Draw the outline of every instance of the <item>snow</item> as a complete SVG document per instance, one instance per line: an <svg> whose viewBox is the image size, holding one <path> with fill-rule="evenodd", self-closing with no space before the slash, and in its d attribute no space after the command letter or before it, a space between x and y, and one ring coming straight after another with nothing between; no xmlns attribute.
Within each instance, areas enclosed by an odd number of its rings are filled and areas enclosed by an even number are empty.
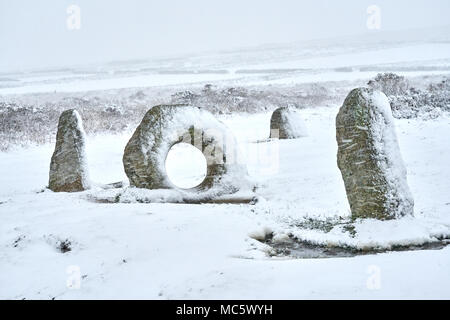
<svg viewBox="0 0 450 320"><path fill-rule="evenodd" d="M0 94L20 94L34 92L34 93L53 92L73 92L99 90L124 88L145 87L156 87L174 85L200 83L231 79L240 77L239 75L231 74L222 74L180 74L173 75L159 74L137 75L125 77L118 77L98 79L69 79L63 82L58 81L49 83L44 82L40 83L29 82L23 83L23 86L14 87L0 88Z"/></svg>
<svg viewBox="0 0 450 320"><path fill-rule="evenodd" d="M89 171L88 161L86 151L86 134L84 128L82 119L78 111L74 110L73 114L76 118L76 123L78 131L79 129L80 135L81 143L79 147L80 166L82 177L83 184L85 188L90 188L92 183L90 178Z"/></svg>
<svg viewBox="0 0 450 320"><path fill-rule="evenodd" d="M302 83L333 81L350 81L373 78L384 68L400 68L397 73L408 77L443 74L449 74L450 54L450 44L435 42L422 43L415 41L401 41L392 43L379 43L374 46L344 43L337 45L333 43L324 43L317 47L311 44L303 44L298 47L290 47L267 52L259 51L254 58L239 51L233 54L229 52L220 53L211 57L198 56L168 59L164 61L150 61L146 65L128 63L114 67L93 68L89 69L77 68L61 71L57 74L53 71L33 73L6 74L11 81L0 82L0 95L53 92L79 92L110 89L177 86L190 85L203 85L207 83L235 85L290 85ZM420 70L428 66L432 69ZM148 69L155 69L151 73Z"/></svg>
<svg viewBox="0 0 450 320"><path fill-rule="evenodd" d="M171 148L168 153L165 162L165 170L170 181L179 188L185 188L183 189L193 188L201 184L206 176L207 170L207 163L205 158L201 151L190 144L186 143L178 143Z"/></svg>
<svg viewBox="0 0 450 320"><path fill-rule="evenodd" d="M312 82L317 83L332 81L352 81L372 79L380 72L378 71L361 71L356 70L349 72L323 71L288 73L284 75L270 75L263 77L240 80L235 80L235 84L258 85L280 85L285 86L290 85L310 83ZM436 75L449 74L450 72L444 71L397 71L396 73L403 76L412 77Z"/></svg>
<svg viewBox="0 0 450 320"><path fill-rule="evenodd" d="M446 59L450 58L450 43L427 43L423 44L404 45L391 48L383 48L367 50L358 50L357 52L328 54L322 56L296 60L291 60L283 62L269 63L264 64L263 69L269 69L298 68L317 68L317 66L324 68L354 67L385 64L396 63L415 62L415 63L424 61ZM248 70L254 66L247 66ZM255 64L254 67L257 68L259 64Z"/></svg>
<svg viewBox="0 0 450 320"><path fill-rule="evenodd" d="M292 232L306 239L322 242L338 241L359 247L371 245L386 246L406 242L422 243L450 233L449 202L450 155L447 138L450 118L442 117L432 121L414 120L396 120L399 143L408 171L408 180L416 202L416 216L385 222L368 220L356 223L357 237L353 238L336 228L329 233L295 228L293 224L307 217L323 218L350 215L342 180L336 164L336 150L334 121L338 106L309 108L301 111L310 135L300 139L277 141L279 164L277 169L260 175L263 160L248 163L249 172L258 183L259 202L255 204L218 204L122 203L108 204L89 201L86 195L101 191L95 188L86 192L70 194L41 191L47 183L49 163L53 146L49 145L0 153L0 174L3 182L0 186L0 246L0 297L9 299L130 298L176 299L189 298L279 299L286 298L406 298L445 299L450 297L449 285L450 249L388 253L350 258L313 259L270 258L266 253L271 249L254 239L273 231L282 239L282 232ZM121 160L123 148L131 133L121 135L88 137L87 150L92 180L99 183L119 182L124 176ZM244 148L266 148L271 142L254 142L268 136L270 113L266 114L225 116L221 119L228 124ZM66 286L78 269L81 275L80 288ZM71 243L72 250L62 254L58 248L65 239ZM379 277L379 285L371 285L372 277Z"/></svg>
<svg viewBox="0 0 450 320"><path fill-rule="evenodd" d="M359 220L354 223L355 238L339 224L328 232L298 227L306 219L348 219L350 212L343 183L336 161L337 154L335 119L339 106L312 105L300 112L309 134L299 139L268 141L271 113L219 115L219 119L230 129L239 144L251 181L256 183L257 204L182 204L186 193L170 190L139 190L135 188L104 189L105 184L127 180L122 163L123 152L133 130L118 134L87 136L86 151L92 189L81 193L54 193L46 189L54 144L11 149L0 154L0 299L134 299L450 299L450 249L394 252L348 258L312 259L297 259L290 257L270 257L271 247L256 240L273 233L275 242L286 240L288 234L314 243L343 245L359 248L391 248L395 245L428 243L450 236L450 150L448 143L450 119L445 112L435 119L389 119L395 124L398 143L407 172L408 184L415 202L415 215L391 221ZM20 81L1 81L0 94L64 91L69 92L132 87L164 87L176 91L212 83L228 86L284 86L307 82L368 80L387 66L405 68L397 74L410 76L438 74L449 76L450 45L445 42L380 44L366 46L364 40L359 46L341 45L332 48L321 44L316 47L302 46L252 51L229 52L215 56L200 56L156 62L139 68L164 66L175 72L180 65L193 70L226 70L218 73L160 73L132 72L134 65L120 65L111 70L66 72L54 73L8 74L6 78ZM100 203L92 199L113 198L121 192L121 203ZM265 72L268 68L312 68L308 70ZM193 161L181 174L189 173L199 169ZM263 73L238 73L243 69L256 69ZM432 70L421 70L423 66L437 67ZM71 250L63 253L63 246L69 246ZM153 203L139 203L146 199Z"/></svg>
<svg viewBox="0 0 450 320"><path fill-rule="evenodd" d="M283 121L286 125L287 126L286 130L292 138L293 137L297 138L307 136L307 132L306 125L303 120L300 111L297 110L293 108L288 108L286 111L281 114Z"/></svg>
<svg viewBox="0 0 450 320"><path fill-rule="evenodd" d="M379 91L373 91L371 95L365 98L372 101L374 108L371 112L371 116L372 122L370 128L374 141L374 145L376 152L379 165L386 178L386 181L389 186L388 193L388 207L394 208L397 207L394 216L398 218L406 214L413 214L413 207L414 201L409 189L407 181L407 172L400 151L397 140L394 121L389 101L386 95Z"/></svg>

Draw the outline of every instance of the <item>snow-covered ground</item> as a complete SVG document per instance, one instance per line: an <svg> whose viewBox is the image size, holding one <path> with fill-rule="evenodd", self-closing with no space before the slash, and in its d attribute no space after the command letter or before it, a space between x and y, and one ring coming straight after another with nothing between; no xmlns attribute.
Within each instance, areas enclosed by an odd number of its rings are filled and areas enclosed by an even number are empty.
<svg viewBox="0 0 450 320"><path fill-rule="evenodd" d="M450 247L439 250L396 252L350 258L312 259L270 258L267 254L268 247L250 237L268 230L297 232L290 222L303 217L347 216L349 211L342 180L336 164L336 148L334 122L338 107L305 109L302 114L308 127L308 137L277 142L253 143L268 136L269 114L230 116L223 119L236 134L248 154L249 173L259 185L260 202L254 205L226 205L148 204L130 203L103 204L87 201L82 193L70 194L41 191L47 184L52 145L22 149L0 154L2 183L0 187L0 247L0 297L17 299L26 298L58 299L83 298L366 298L449 298ZM396 122L400 145L408 170L408 178L416 203L416 217L396 222L373 222L357 227L361 237L353 241L386 243L405 240L421 242L430 240L439 233L449 236L450 232L450 176L448 138L449 118L443 117L433 121L413 120L400 120ZM94 182L107 183L126 179L121 162L123 148L130 135L100 136L89 139L88 148L89 166ZM79 270L81 277L80 288L67 288L67 281L71 282ZM71 251L63 253L57 248L64 239L70 241ZM279 165L275 167L263 159L273 159L274 150L278 150ZM330 240L338 236L332 232L327 239L322 235L303 235Z"/></svg>
<svg viewBox="0 0 450 320"><path fill-rule="evenodd" d="M390 42L381 42L376 45L366 46L361 40L338 46L327 42L321 44L281 47L252 52L243 51L219 53L207 56L166 59L162 61L124 62L102 66L79 67L57 70L45 70L28 72L0 74L0 95L32 93L55 92L72 92L141 87L156 87L190 85L202 85L206 83L237 85L289 85L300 83L334 81L347 81L373 78L381 70L401 69L396 72L409 77L450 73L450 44L447 36L434 41L424 42L411 41L404 43L398 41Z"/></svg>
<svg viewBox="0 0 450 320"><path fill-rule="evenodd" d="M393 252L347 258L313 259L297 259L287 256L271 257L272 248L254 239L273 231L276 241L282 241L289 234L315 243L365 248L390 248L395 245L428 243L450 236L450 152L449 143L450 117L445 113L433 120L417 119L395 120L401 152L408 171L408 182L415 201L415 216L392 221L360 221L355 223L356 237L337 226L328 232L298 227L305 219L346 218L350 213L342 179L336 163L337 150L335 120L339 105L327 106L314 105L300 111L309 135L295 140L268 141L270 113L222 115L218 116L234 133L245 155L249 176L256 185L257 204L97 203L87 197L103 193L98 187L82 193L54 193L46 189L53 144L13 149L0 153L0 299L139 298L162 299L191 298L276 299L351 298L450 299L450 249ZM448 75L450 63L450 46L446 41L408 42L403 43L324 48L319 44L313 48L294 47L225 53L221 55L169 60L154 69L154 65L116 64L107 68L0 75L0 95L42 92L68 92L133 87L163 86L176 91L183 87L213 83L248 86L266 85L285 86L301 82L359 80L366 81L384 68L407 76ZM123 150L132 132L119 134L88 136L87 154L92 181L101 184L127 180L122 163ZM169 166L182 180L203 172L192 162L177 152Z"/></svg>

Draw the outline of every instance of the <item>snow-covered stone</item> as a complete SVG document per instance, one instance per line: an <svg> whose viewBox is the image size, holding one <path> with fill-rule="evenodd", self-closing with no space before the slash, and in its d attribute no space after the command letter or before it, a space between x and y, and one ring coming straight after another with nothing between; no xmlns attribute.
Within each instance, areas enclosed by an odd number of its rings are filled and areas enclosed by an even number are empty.
<svg viewBox="0 0 450 320"><path fill-rule="evenodd" d="M351 91L345 100L343 105L340 109L336 119L336 131L338 147L337 160L344 182L353 218L363 218L390 219L413 214L414 203L407 182L406 169L401 156L395 130L391 109L388 99L382 92L364 88L359 88Z"/></svg>
<svg viewBox="0 0 450 320"><path fill-rule="evenodd" d="M219 121L209 112L195 107L184 105L160 105L153 107L147 112L126 146L123 157L123 164L131 186L150 189L178 189L169 179L166 173L165 162L168 152L173 145L180 142L191 144L202 152L207 161L207 174L205 180L194 189L212 197L226 193L233 193L241 189L242 185L247 185L247 171L241 160L237 143L233 134L223 123Z"/></svg>
<svg viewBox="0 0 450 320"><path fill-rule="evenodd" d="M271 132L270 133L270 138L289 139L293 139L306 136L307 135L306 126L298 110L292 108L286 107L282 107L275 110L271 116L270 125Z"/></svg>
<svg viewBox="0 0 450 320"><path fill-rule="evenodd" d="M75 109L65 110L61 115L59 119L55 150L51 159L49 179L49 189L56 192L73 192L82 191L88 189L90 185L86 158L85 149L85 133L82 125L82 121L80 115Z"/></svg>

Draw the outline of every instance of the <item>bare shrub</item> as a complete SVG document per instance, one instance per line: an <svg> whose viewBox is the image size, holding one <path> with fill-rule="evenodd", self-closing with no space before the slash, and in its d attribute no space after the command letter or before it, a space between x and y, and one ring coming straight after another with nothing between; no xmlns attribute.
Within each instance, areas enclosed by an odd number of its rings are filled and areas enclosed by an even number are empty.
<svg viewBox="0 0 450 320"><path fill-rule="evenodd" d="M438 117L444 112L450 112L450 80L447 78L437 83L433 83L422 89L415 88L409 85L405 78L391 73L378 74L376 78L367 83L371 87L383 91L388 97L390 102L394 117L399 118L414 118L419 117L425 119L432 119Z"/></svg>
<svg viewBox="0 0 450 320"><path fill-rule="evenodd" d="M300 108L324 105L334 105L340 102L348 91L337 92L323 85L313 84L303 84L287 87L218 87L208 83L203 87L196 87L181 91L176 91L172 88L132 88L112 90L68 93L47 93L0 96L0 150L4 151L9 149L13 146L26 146L30 144L54 143L59 115L66 109L77 109L82 117L85 130L88 135L100 133L119 133L136 128L147 110L154 105L172 103L184 103L204 108L215 114L226 114L240 112L252 113L264 111L272 111L279 107L286 106Z"/></svg>
<svg viewBox="0 0 450 320"><path fill-rule="evenodd" d="M369 81L368 86L374 89L379 90L383 92L388 96L395 95L395 96L402 95L406 94L409 88L409 84L407 80L402 76L392 73L379 73L374 79Z"/></svg>

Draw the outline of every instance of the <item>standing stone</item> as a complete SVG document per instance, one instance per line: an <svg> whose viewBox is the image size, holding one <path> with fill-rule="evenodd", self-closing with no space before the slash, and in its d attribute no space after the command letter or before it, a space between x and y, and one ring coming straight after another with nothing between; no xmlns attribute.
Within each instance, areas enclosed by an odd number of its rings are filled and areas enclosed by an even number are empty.
<svg viewBox="0 0 450 320"><path fill-rule="evenodd" d="M306 136L307 134L305 125L298 111L295 109L287 107L280 107L274 111L271 117L270 126L271 131L270 134L270 138L289 139L293 139Z"/></svg>
<svg viewBox="0 0 450 320"><path fill-rule="evenodd" d="M343 105L340 109L336 119L336 128L338 148L337 162L343 178L353 218L374 218L382 220L391 219L413 214L414 202L407 184L406 171L400 152L393 121L392 113L388 99L382 92L364 88L359 88L351 91L345 100Z"/></svg>
<svg viewBox="0 0 450 320"><path fill-rule="evenodd" d="M51 159L49 179L49 188L55 192L75 192L85 190L89 188L89 182L86 157L85 152L85 134L83 129L81 117L75 109L63 111L59 119L55 150Z"/></svg>

